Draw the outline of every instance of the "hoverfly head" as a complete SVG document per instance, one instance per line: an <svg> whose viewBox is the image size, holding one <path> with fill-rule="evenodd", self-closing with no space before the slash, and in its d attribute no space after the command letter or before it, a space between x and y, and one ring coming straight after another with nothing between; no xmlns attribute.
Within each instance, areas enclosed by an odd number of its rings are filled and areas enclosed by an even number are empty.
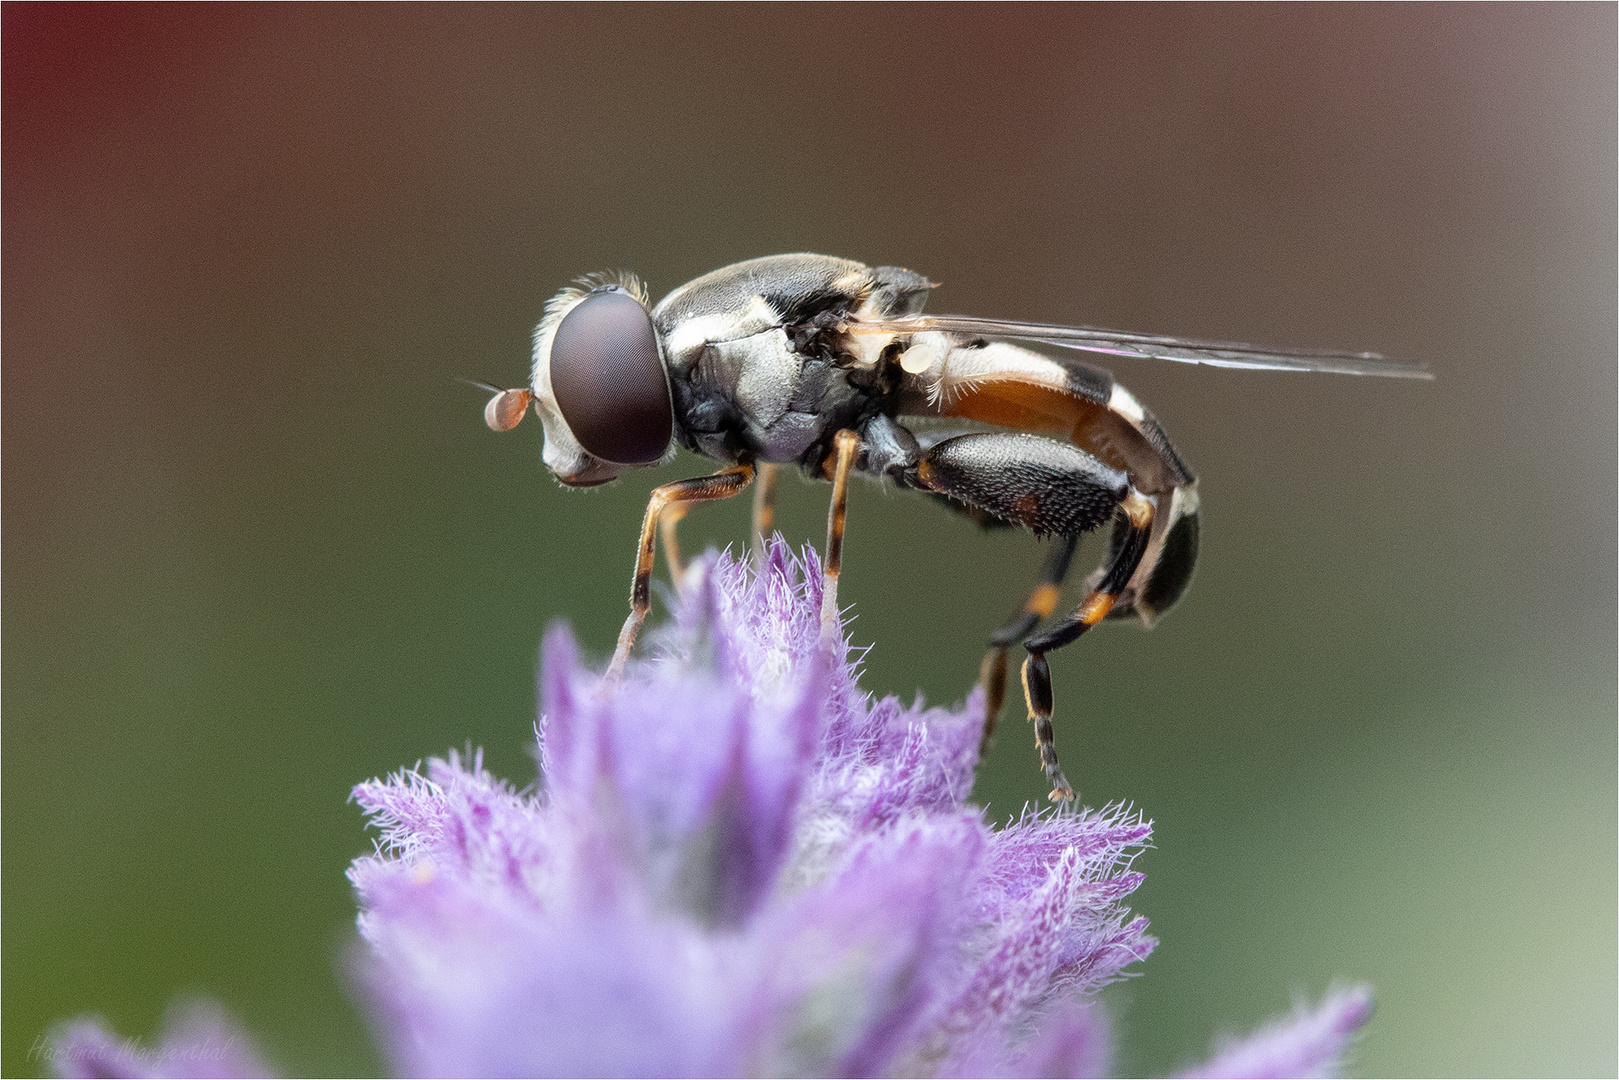
<svg viewBox="0 0 1619 1080"><path fill-rule="evenodd" d="M546 428L544 462L562 483L587 487L615 478L624 468L654 465L669 453L674 426L670 389L657 335L640 281L629 275L593 275L558 294L547 304L546 315L535 331L532 401ZM497 411L498 396L488 410Z"/></svg>

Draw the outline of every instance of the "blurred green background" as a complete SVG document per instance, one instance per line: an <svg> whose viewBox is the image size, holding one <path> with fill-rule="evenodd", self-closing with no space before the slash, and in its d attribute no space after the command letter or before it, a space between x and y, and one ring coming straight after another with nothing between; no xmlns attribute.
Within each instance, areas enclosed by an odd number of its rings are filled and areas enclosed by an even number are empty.
<svg viewBox="0 0 1619 1080"><path fill-rule="evenodd" d="M1368 1075L1614 1075L1616 1065L1615 6L1525 7L5 7L3 14L4 1001L0 1072L33 1075L28 1049L52 1021L90 1009L147 1038L174 993L217 994L291 1073L370 1072L381 1066L340 974L354 916L344 866L370 845L348 787L470 740L500 774L528 783L536 648L545 623L564 618L601 654L622 619L635 527L652 484L708 467L692 458L592 493L564 493L542 472L538 424L493 436L461 374L519 386L542 302L576 273L633 267L661 293L741 257L804 249L911 266L942 282L935 309L1284 344L1367 348L1432 365L1436 384L1236 372L1119 361L1116 374L1153 407L1203 480L1205 552L1189 600L1154 632L1101 632L1056 657L1059 747L1087 803L1131 799L1157 822L1137 903L1163 941L1138 978L1112 990L1127 1072L1167 1071L1336 978L1371 981L1381 1003L1355 1067ZM844 594L870 652L868 689L953 702L970 686L985 637L1030 582L1043 550L1025 535L985 533L922 501L862 487L852 497ZM1030 740L1010 708L977 790L999 817L1044 793ZM786 483L780 524L792 539L820 543L827 488ZM742 541L742 501L688 518L688 545Z"/></svg>

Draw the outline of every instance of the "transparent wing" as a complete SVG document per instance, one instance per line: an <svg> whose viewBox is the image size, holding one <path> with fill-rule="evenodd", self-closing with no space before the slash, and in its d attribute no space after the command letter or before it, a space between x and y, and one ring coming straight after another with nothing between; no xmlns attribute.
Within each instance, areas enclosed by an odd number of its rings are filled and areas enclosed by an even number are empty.
<svg viewBox="0 0 1619 1080"><path fill-rule="evenodd" d="M845 320L838 328L846 333L911 333L933 331L1032 341L1067 348L1117 356L1151 358L1226 368L1321 372L1430 380L1434 376L1422 366L1390 362L1377 353L1294 349L1274 349L1239 343L1218 342L1125 332L1100 328L987 319L950 315L914 315L882 320Z"/></svg>

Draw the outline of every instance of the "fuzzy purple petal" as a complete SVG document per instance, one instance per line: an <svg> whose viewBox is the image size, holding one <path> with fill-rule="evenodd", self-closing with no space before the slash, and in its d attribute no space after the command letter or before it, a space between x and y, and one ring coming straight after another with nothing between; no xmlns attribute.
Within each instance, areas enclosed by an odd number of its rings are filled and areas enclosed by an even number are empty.
<svg viewBox="0 0 1619 1080"><path fill-rule="evenodd" d="M1108 1076L1112 1058L1112 1031L1108 1014L1094 998L1064 1001L1042 1020L1033 1036L1008 1052L989 1043L961 1063L963 1067L956 1075L1040 1078L1084 1078ZM989 1057L997 1048L1001 1051L999 1058Z"/></svg>
<svg viewBox="0 0 1619 1080"><path fill-rule="evenodd" d="M858 841L824 883L781 906L763 929L772 954L771 992L782 1002L773 1071L810 1075L865 1076L898 1072L895 1063L914 1051L917 1040L927 1031L958 971L954 947L972 921L971 903L949 884L973 878L985 836L976 818L959 816L942 820L916 820L899 829Z"/></svg>
<svg viewBox="0 0 1619 1080"><path fill-rule="evenodd" d="M1332 991L1314 1008L1298 1003L1291 1015L1273 1019L1244 1039L1226 1041L1205 1064L1181 1074L1186 1077L1209 1078L1329 1077L1338 1075L1346 1052L1357 1033L1371 1017L1374 1007L1369 987L1360 986Z"/></svg>

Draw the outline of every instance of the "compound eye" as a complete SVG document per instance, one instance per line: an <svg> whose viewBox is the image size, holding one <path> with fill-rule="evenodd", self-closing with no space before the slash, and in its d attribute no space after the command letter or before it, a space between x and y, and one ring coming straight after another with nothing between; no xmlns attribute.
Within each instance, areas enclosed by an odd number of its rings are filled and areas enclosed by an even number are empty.
<svg viewBox="0 0 1619 1080"><path fill-rule="evenodd" d="M549 354L551 387L558 409L580 445L593 456L614 464L639 465L658 461L666 449L674 427L668 385L650 315L636 299L621 290L605 290L588 295L570 310L555 330Z"/></svg>

